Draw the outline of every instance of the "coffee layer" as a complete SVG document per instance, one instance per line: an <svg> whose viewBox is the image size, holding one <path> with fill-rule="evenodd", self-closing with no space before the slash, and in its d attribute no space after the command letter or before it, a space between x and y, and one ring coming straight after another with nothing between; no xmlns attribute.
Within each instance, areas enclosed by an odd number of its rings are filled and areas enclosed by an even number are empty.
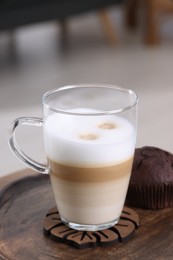
<svg viewBox="0 0 173 260"><path fill-rule="evenodd" d="M129 169L131 169L132 165L133 158L131 156L131 158L125 161L118 164L113 165L105 167L76 167L67 165L63 165L49 160L50 173L54 175L58 178L73 182L93 182L91 183L99 182L103 182L115 180L119 178L121 178L125 175L129 174Z"/></svg>
<svg viewBox="0 0 173 260"><path fill-rule="evenodd" d="M103 182L88 183L86 182L81 183L79 182L73 182L69 181L59 178L55 175L51 175L51 180L58 209L59 209L60 215L65 219L70 222L87 225L97 225L107 223L114 221L118 219L121 213L123 207L130 176L130 168L128 174L125 175L115 180Z"/></svg>

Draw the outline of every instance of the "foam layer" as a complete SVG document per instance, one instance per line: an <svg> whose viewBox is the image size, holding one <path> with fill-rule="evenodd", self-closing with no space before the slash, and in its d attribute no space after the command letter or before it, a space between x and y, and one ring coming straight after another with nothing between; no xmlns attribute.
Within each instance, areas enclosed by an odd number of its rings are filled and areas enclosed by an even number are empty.
<svg viewBox="0 0 173 260"><path fill-rule="evenodd" d="M82 116L59 114L51 114L46 120L44 126L45 145L47 156L53 161L64 164L84 166L95 166L115 164L117 162L123 161L132 156L135 144L135 132L133 126L124 118L112 115L107 116ZM87 109L75 109L70 112L87 113L96 112L95 110Z"/></svg>

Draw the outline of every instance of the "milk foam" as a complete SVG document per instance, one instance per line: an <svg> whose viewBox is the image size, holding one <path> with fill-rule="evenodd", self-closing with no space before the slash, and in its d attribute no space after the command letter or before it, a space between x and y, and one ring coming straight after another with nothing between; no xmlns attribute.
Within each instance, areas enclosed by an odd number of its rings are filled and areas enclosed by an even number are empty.
<svg viewBox="0 0 173 260"><path fill-rule="evenodd" d="M133 155L135 143L135 132L131 123L127 120L116 115L82 116L59 114L54 113L46 118L44 129L45 148L48 157L53 161L64 164L79 166L104 166L114 164L127 159ZM70 111L76 113L85 113L98 112L95 110L78 108Z"/></svg>

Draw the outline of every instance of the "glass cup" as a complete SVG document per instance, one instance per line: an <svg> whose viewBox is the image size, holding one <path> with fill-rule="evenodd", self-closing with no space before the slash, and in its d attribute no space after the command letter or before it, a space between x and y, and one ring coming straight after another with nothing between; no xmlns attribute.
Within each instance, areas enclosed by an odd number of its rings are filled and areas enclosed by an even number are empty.
<svg viewBox="0 0 173 260"><path fill-rule="evenodd" d="M95 231L109 228L117 223L120 217L124 204L129 183L135 148L137 123L137 114L138 96L131 90L110 85L92 84L84 84L82 85L67 86L50 91L45 94L42 99L43 109L43 119L31 117L24 117L16 119L9 127L9 144L16 155L26 164L30 167L42 173L50 174L51 181L56 203L61 219L65 224L74 229L88 231ZM15 136L15 129L19 124L43 126L43 131L47 164L43 165L31 159L21 150L16 141Z"/></svg>

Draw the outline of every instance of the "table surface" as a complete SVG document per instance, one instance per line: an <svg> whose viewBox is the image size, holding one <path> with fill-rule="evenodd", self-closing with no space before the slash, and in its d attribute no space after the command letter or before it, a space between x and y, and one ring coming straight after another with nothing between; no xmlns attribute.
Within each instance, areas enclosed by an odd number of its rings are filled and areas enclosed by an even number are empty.
<svg viewBox="0 0 173 260"><path fill-rule="evenodd" d="M173 208L171 208L160 210L155 210L133 209L138 213L140 220L140 225L133 235L130 240L122 243L117 243L113 246L82 249L77 249L70 246L52 240L43 234L43 223L45 216L49 209L55 206L55 203L49 179L49 176L40 174L20 179L5 188L1 189L0 194L0 259L15 260L33 260L38 259L42 260L63 259L92 259L96 260L104 259L108 260L117 259L148 259L146 260L155 259L173 259Z"/></svg>

